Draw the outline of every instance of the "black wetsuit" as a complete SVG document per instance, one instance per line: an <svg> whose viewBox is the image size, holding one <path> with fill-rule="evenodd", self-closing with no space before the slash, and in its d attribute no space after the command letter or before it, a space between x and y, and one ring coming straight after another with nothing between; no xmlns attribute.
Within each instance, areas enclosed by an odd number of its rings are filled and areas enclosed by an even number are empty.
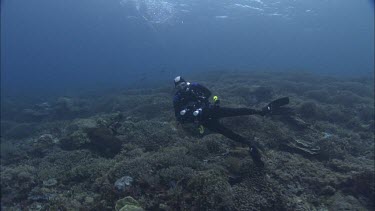
<svg viewBox="0 0 375 211"><path fill-rule="evenodd" d="M226 117L230 117L248 115L258 114L258 111L248 108L229 108L216 106L212 106L208 109L203 110L203 117L201 122L200 123L205 127L214 132L220 133L221 134L228 138L241 143L249 145L250 144L252 145L250 141L242 136L234 132L226 127L222 124L219 122L220 118Z"/></svg>
<svg viewBox="0 0 375 211"><path fill-rule="evenodd" d="M189 122L194 122L199 121L200 116L196 118L193 114L193 112L198 109L207 109L210 105L208 98L211 96L211 92L205 87L197 83L191 83L182 90L177 91L174 97L173 101L175 113L175 116L178 121L182 123ZM183 110L186 110L186 113L182 116L180 112Z"/></svg>
<svg viewBox="0 0 375 211"><path fill-rule="evenodd" d="M220 123L220 118L226 117L230 117L247 115L262 114L262 112L254 109L246 108L231 108L221 107L217 105L210 104L209 100L208 100L212 93L205 87L196 83L192 83L182 90L177 91L175 95L173 100L176 119L181 123L190 122L195 122L200 124L207 128L211 131L221 134L228 138L241 143L248 145L250 149L250 153L254 160L258 162L261 162L259 153L257 149L251 141L240 135L235 133ZM195 117L192 113L198 109L202 109L200 114ZM186 112L183 116L181 113L184 109Z"/></svg>

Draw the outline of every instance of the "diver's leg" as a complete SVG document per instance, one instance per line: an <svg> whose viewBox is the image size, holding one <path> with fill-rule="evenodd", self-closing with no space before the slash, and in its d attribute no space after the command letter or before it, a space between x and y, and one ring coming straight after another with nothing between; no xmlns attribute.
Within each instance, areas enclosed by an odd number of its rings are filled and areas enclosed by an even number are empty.
<svg viewBox="0 0 375 211"><path fill-rule="evenodd" d="M215 120L208 121L203 124L205 127L214 132L220 133L221 134L228 138L240 143L245 144L249 146L249 152L254 162L257 166L263 167L264 165L263 161L261 159L261 155L259 151L255 145L250 141L240 135L235 133L231 130L220 124L219 120L215 119Z"/></svg>
<svg viewBox="0 0 375 211"><path fill-rule="evenodd" d="M249 143L245 138L240 135L235 133L231 130L222 125L217 119L214 119L203 123L203 126L214 132L219 133L230 139L240 143L246 144L248 145Z"/></svg>
<svg viewBox="0 0 375 211"><path fill-rule="evenodd" d="M214 118L230 117L237 116L250 115L259 114L262 112L257 110L249 108L234 108L220 107L216 107L211 109L210 110L211 116Z"/></svg>

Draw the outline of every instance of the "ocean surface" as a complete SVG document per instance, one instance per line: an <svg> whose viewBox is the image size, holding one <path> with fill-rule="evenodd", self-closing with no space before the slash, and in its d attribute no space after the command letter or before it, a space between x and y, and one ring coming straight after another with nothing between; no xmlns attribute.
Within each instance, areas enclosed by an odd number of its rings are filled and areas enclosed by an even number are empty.
<svg viewBox="0 0 375 211"><path fill-rule="evenodd" d="M88 90L117 87L145 86L159 82L169 82L175 75L216 70L269 71L305 71L325 74L348 75L361 75L372 74L374 70L374 2L370 0L227 0L185 0L83 0L79 1L21 0L2 0L1 5L1 61L2 91L3 95L12 94L32 93L36 94L69 93L79 90Z"/></svg>

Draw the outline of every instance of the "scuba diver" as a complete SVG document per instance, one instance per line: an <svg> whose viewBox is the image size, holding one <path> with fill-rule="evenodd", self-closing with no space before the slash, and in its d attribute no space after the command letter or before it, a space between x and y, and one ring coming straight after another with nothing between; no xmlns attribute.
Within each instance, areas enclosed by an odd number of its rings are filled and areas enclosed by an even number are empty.
<svg viewBox="0 0 375 211"><path fill-rule="evenodd" d="M180 123L196 123L199 127L200 133L203 134L205 128L209 129L209 130L223 135L228 138L240 143L245 144L249 147L249 153L257 166L263 167L264 165L259 151L253 142L245 138L222 125L219 120L224 117L230 117L246 115L259 115L263 116L268 115L277 115L283 113L283 108L280 107L289 103L289 98L286 97L278 99L270 103L261 110L257 110L249 108L229 108L219 106L220 102L217 96L213 96L214 104L209 103L209 98L212 92L205 87L197 83L189 83L180 76L177 76L174 80L175 87L177 91L174 96L173 102L176 120Z"/></svg>

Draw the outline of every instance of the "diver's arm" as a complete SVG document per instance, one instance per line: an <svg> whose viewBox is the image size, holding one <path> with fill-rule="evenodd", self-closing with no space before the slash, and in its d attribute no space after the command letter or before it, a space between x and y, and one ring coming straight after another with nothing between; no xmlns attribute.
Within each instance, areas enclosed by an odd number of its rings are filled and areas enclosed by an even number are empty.
<svg viewBox="0 0 375 211"><path fill-rule="evenodd" d="M181 115L180 114L180 113L182 109L182 105L181 101L180 96L181 95L177 94L174 96L173 103L175 113L175 117L178 122L182 122L183 120Z"/></svg>

